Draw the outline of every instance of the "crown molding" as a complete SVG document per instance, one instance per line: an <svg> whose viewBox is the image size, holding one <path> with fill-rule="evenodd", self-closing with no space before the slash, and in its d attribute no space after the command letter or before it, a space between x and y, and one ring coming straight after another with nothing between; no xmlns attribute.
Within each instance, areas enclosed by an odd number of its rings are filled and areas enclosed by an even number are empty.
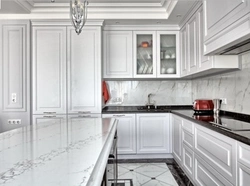
<svg viewBox="0 0 250 186"><path fill-rule="evenodd" d="M37 20L35 19L33 20L32 18L31 23L34 26L45 26L43 25L50 26L72 26L71 20L67 19L56 19L58 20L52 19L41 19ZM103 26L104 20L88 20L87 22L86 20L85 26Z"/></svg>
<svg viewBox="0 0 250 186"><path fill-rule="evenodd" d="M172 31L179 31L180 29L181 28L177 25L107 25L103 27L104 32L105 31L136 31L134 30L141 31L156 31L154 30L161 31L167 31L165 30Z"/></svg>

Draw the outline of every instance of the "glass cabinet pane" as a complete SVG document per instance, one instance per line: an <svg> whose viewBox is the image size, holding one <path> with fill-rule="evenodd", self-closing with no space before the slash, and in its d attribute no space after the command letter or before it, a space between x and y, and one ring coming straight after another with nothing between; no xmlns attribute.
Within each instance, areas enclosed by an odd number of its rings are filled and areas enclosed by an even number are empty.
<svg viewBox="0 0 250 186"><path fill-rule="evenodd" d="M175 34L171 35L160 35L160 74L176 74L176 36Z"/></svg>
<svg viewBox="0 0 250 186"><path fill-rule="evenodd" d="M152 41L153 37L152 34L144 34L142 35L137 35L137 67L136 71L138 75L149 74L153 74L153 50Z"/></svg>

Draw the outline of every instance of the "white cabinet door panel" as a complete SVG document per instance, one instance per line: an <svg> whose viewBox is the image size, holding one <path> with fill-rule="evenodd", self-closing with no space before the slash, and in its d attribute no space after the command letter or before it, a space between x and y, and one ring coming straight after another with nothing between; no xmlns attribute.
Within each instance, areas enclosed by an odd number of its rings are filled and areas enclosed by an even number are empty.
<svg viewBox="0 0 250 186"><path fill-rule="evenodd" d="M55 112L59 114L66 114L66 27L33 27L33 114L41 114L44 112Z"/></svg>
<svg viewBox="0 0 250 186"><path fill-rule="evenodd" d="M225 136L218 133L197 125L195 128L195 153L197 153L202 159L208 163L216 170L228 180L233 183L235 184L236 182L236 141L231 138Z"/></svg>
<svg viewBox="0 0 250 186"><path fill-rule="evenodd" d="M132 62L133 58L132 53L133 53L132 42L132 31L104 31L104 41L103 48L104 52L103 71L103 78L131 78L133 77L132 66Z"/></svg>
<svg viewBox="0 0 250 186"><path fill-rule="evenodd" d="M188 173L189 178L193 179L194 165L194 154L193 150L190 149L187 145L183 144L183 167L186 171L187 175Z"/></svg>
<svg viewBox="0 0 250 186"><path fill-rule="evenodd" d="M137 114L137 120L136 118L137 126L137 152L138 154L149 153L170 153L171 147L170 129L169 120L169 114L165 113L167 114Z"/></svg>
<svg viewBox="0 0 250 186"><path fill-rule="evenodd" d="M100 30L94 27L95 28L88 27L84 29L80 35L76 34L74 29L70 27L67 31L68 35L67 39L68 39L67 49L68 49L68 84L68 113L86 112L97 113L101 113L101 75L100 48Z"/></svg>
<svg viewBox="0 0 250 186"><path fill-rule="evenodd" d="M194 181L196 185L203 186L231 186L233 185L229 182L222 176L217 172L209 165L204 161L199 156L195 155L194 165L195 169L194 176Z"/></svg>
<svg viewBox="0 0 250 186"><path fill-rule="evenodd" d="M181 136L182 130L182 120L181 118L174 115L172 115L172 123L173 137L172 142L173 140L173 153L175 160L179 161L177 162L182 162L182 134Z"/></svg>
<svg viewBox="0 0 250 186"><path fill-rule="evenodd" d="M136 154L136 129L135 114L124 114L120 113L118 114L103 114L102 117L104 118L108 118L108 117L112 118L116 118L118 121L117 130L118 142L117 146L118 154Z"/></svg>
<svg viewBox="0 0 250 186"><path fill-rule="evenodd" d="M237 185L240 186L245 186L250 184L250 168L245 166L246 165L242 165L241 163L238 163L238 180Z"/></svg>

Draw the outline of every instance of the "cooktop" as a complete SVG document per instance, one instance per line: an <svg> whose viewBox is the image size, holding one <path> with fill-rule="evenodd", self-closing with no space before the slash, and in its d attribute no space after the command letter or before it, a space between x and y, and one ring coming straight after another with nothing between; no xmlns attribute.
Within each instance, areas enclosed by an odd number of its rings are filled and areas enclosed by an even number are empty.
<svg viewBox="0 0 250 186"><path fill-rule="evenodd" d="M209 123L213 124L213 125L227 130L234 131L250 131L250 123L238 120L227 118L218 118L214 117L214 121L210 121Z"/></svg>

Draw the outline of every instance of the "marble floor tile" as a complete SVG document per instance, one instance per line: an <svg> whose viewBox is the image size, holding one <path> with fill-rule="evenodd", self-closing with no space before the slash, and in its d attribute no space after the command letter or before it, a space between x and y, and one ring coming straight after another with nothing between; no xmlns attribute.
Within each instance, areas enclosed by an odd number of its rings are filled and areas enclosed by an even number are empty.
<svg viewBox="0 0 250 186"><path fill-rule="evenodd" d="M174 186L178 186L177 181L176 183L175 179L169 170L160 175L156 177L156 180L162 181L162 182L167 184L168 185Z"/></svg>
<svg viewBox="0 0 250 186"><path fill-rule="evenodd" d="M142 185L145 186L173 186L173 185L165 183L166 182L162 182L158 180L151 180L146 183Z"/></svg>
<svg viewBox="0 0 250 186"><path fill-rule="evenodd" d="M146 163L127 163L125 164L119 164L119 166L124 168L128 170L133 170L140 167Z"/></svg>
<svg viewBox="0 0 250 186"><path fill-rule="evenodd" d="M118 179L132 179L133 181L133 186L138 186L142 185L150 180L151 180L151 178L143 175L139 173L132 171L130 171L126 173L119 176Z"/></svg>
<svg viewBox="0 0 250 186"><path fill-rule="evenodd" d="M135 169L134 170L134 171L144 175L150 177L150 178L159 176L160 175L167 170L168 170L167 165L165 165L165 168L160 167L150 163L146 164L144 164L141 166Z"/></svg>

